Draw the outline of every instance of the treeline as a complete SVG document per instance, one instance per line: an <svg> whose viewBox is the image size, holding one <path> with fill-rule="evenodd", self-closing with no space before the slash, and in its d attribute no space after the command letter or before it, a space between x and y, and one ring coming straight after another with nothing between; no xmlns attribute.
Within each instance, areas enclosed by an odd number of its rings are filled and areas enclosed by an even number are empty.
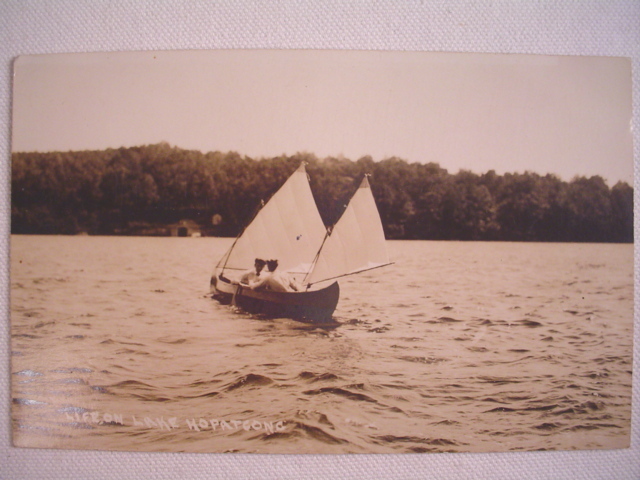
<svg viewBox="0 0 640 480"><path fill-rule="evenodd" d="M335 223L364 173L370 173L372 188L388 238L403 239L611 242L633 242L633 188L621 181L610 189L601 177L577 177L568 183L553 175L541 175L529 172L497 175L493 170L480 175L467 171L451 174L437 164L410 163L394 157L376 163L368 156L355 161L332 157L321 160L307 153L256 160L234 153L188 151L163 144L149 146L91 151L40 153L14 153L12 157L12 233L39 234L133 234L163 230L153 228L188 219L198 224L205 235L235 236L252 217L261 200L267 199L304 160L317 204L326 225Z"/></svg>

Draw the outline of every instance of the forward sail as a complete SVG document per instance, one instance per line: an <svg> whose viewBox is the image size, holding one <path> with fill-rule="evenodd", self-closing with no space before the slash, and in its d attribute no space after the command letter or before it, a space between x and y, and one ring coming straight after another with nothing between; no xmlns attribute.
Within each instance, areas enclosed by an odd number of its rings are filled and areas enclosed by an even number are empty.
<svg viewBox="0 0 640 480"><path fill-rule="evenodd" d="M312 266L312 262L321 245L326 233L326 228L321 218L311 191L305 167L302 163L299 167L266 204L218 263L216 270L219 274L226 270L235 271L243 271L252 267L255 258L279 260L279 270L306 275Z"/></svg>
<svg viewBox="0 0 640 480"><path fill-rule="evenodd" d="M305 278L304 283L308 285L388 265L389 261L382 224L368 180L365 176L342 216L325 239L311 273Z"/></svg>

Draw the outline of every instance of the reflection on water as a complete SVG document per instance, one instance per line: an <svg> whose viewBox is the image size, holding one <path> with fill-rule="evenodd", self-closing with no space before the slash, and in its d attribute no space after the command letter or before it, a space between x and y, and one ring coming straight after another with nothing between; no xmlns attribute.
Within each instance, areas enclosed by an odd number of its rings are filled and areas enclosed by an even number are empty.
<svg viewBox="0 0 640 480"><path fill-rule="evenodd" d="M12 362L14 443L20 446L97 449L217 452L304 453L488 451L546 449L608 448L628 447L630 424L633 296L633 246L435 242L388 242L394 266L341 280L342 297L335 314L338 328L320 328L287 319L268 319L237 312L208 298L208 283L213 264L229 245L229 239L12 236Z"/></svg>

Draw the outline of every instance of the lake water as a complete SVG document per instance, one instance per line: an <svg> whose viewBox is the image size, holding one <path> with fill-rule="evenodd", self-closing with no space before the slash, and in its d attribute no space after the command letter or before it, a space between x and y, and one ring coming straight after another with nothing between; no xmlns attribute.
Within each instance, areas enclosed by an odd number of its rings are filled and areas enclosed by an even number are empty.
<svg viewBox="0 0 640 480"><path fill-rule="evenodd" d="M11 236L11 275L13 439L17 446L157 451L292 453L376 453L606 448L627 447L630 433L633 305L633 245L388 241L393 266L341 280L341 299L334 317L341 325L324 329L287 319L268 319L241 313L208 297L211 269L233 240L209 238Z"/></svg>

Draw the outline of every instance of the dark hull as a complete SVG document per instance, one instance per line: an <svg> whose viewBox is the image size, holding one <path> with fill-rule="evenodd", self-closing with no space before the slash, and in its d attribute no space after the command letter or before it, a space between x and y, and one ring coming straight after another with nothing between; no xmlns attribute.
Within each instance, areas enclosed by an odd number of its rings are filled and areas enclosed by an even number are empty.
<svg viewBox="0 0 640 480"><path fill-rule="evenodd" d="M252 290L245 286L230 283L226 278L213 277L211 284L214 297L222 303L235 305L250 313L264 314L269 316L293 318L314 323L326 323L332 321L332 316L339 299L339 286L336 281L327 287L320 290L305 292L276 292L261 290Z"/></svg>

